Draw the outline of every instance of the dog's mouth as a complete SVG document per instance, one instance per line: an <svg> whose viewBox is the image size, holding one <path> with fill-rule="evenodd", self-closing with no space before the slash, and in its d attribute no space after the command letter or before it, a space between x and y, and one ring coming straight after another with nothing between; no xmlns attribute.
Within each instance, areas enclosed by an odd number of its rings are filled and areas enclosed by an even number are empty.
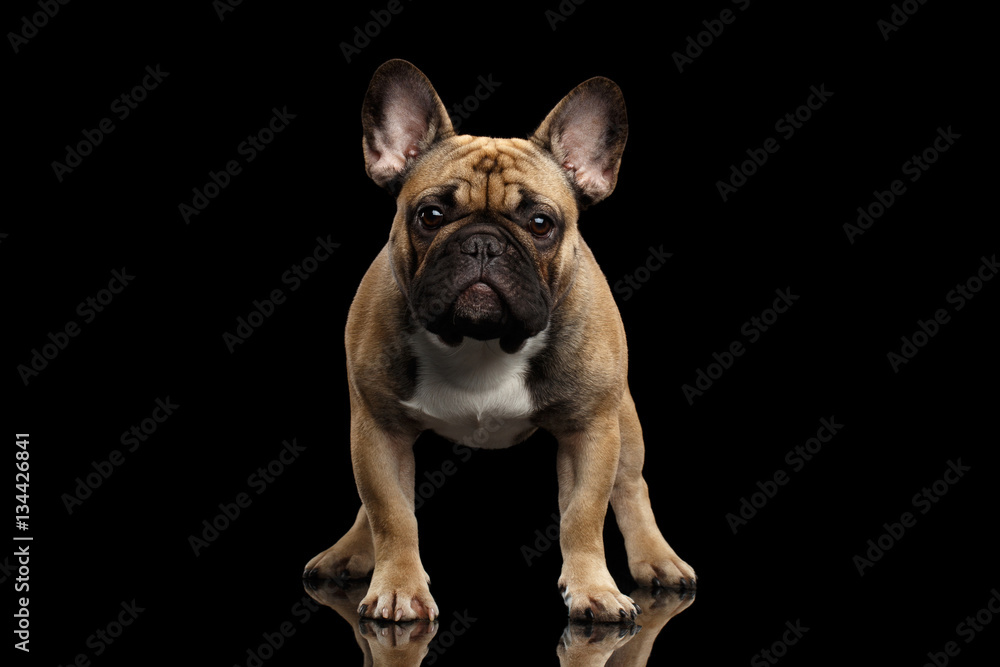
<svg viewBox="0 0 1000 667"><path fill-rule="evenodd" d="M500 348L509 353L519 351L526 340L547 327L550 313L548 291L540 280L528 254L517 250L517 245L505 237L499 239L492 231L466 234L443 246L438 253L425 259L419 275L413 282L409 300L415 322L449 346L459 346L465 337L481 341L499 340Z"/></svg>
<svg viewBox="0 0 1000 667"><path fill-rule="evenodd" d="M522 347L529 334L512 319L510 309L497 289L480 279L462 290L457 298L446 313L434 322L428 324L427 329L438 336L445 344L453 347L460 345L466 336L478 340L486 340L499 339L500 346L505 352L514 353Z"/></svg>
<svg viewBox="0 0 1000 667"><path fill-rule="evenodd" d="M492 337L487 335L495 329L497 324L503 324L507 309L501 297L496 290L485 282L478 281L463 290L454 303L452 321L460 327L469 331L468 335L478 339L476 332L481 329L487 338Z"/></svg>

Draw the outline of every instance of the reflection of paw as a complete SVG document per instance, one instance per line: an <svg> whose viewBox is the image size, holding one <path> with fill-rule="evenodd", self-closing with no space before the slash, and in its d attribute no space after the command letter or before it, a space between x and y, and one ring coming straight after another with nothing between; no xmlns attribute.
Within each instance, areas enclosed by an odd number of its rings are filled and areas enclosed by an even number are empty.
<svg viewBox="0 0 1000 667"><path fill-rule="evenodd" d="M559 581L559 587L568 608L571 620L605 623L631 623L641 610L632 599L620 592L609 574L605 571L593 577L586 578L564 564L563 573Z"/></svg>
<svg viewBox="0 0 1000 667"><path fill-rule="evenodd" d="M660 557L633 561L629 563L630 571L637 584L641 586L654 588L667 587L685 589L695 589L698 581L694 569L672 552L665 554Z"/></svg>
<svg viewBox="0 0 1000 667"><path fill-rule="evenodd" d="M565 628L556 651L561 664L582 667L592 665L603 667L614 652L628 642L641 630L641 626L633 624L628 626L601 624L587 624L571 623Z"/></svg>
<svg viewBox="0 0 1000 667"><path fill-rule="evenodd" d="M631 596L643 610L643 616L637 621L655 633L672 618L692 605L695 597L695 591L690 589L682 591L665 588L644 588L640 587L631 592Z"/></svg>
<svg viewBox="0 0 1000 667"><path fill-rule="evenodd" d="M644 611L636 621L641 632L633 632L629 641L619 642L614 648L614 654L609 659L593 660L581 659L572 661L568 660L561 660L562 664L575 667L597 665L643 665L652 664L649 659L654 643L668 621L692 604L695 592L663 588L638 588L632 591L631 596ZM613 630L619 627L623 630L628 629L622 626L605 625L592 627L609 628Z"/></svg>
<svg viewBox="0 0 1000 667"><path fill-rule="evenodd" d="M396 621L408 621L418 619L434 620L440 613L428 589L426 573L419 569L406 571L390 567L376 568L367 594L358 607L359 614L364 618L377 618Z"/></svg>
<svg viewBox="0 0 1000 667"><path fill-rule="evenodd" d="M376 643L380 646L386 648L400 647L413 642L418 642L426 646L437 632L438 624L427 621L422 621L391 623L382 620L362 619L359 623L361 635L367 639L370 644Z"/></svg>
<svg viewBox="0 0 1000 667"><path fill-rule="evenodd" d="M332 608L342 617L353 625L357 618L357 612L358 606L368 590L367 582L361 581L348 581L342 583L336 580L304 579L302 585L309 596L321 604Z"/></svg>
<svg viewBox="0 0 1000 667"><path fill-rule="evenodd" d="M406 623L397 623L380 620L361 619L359 623L359 633L363 641L367 642L374 665L395 665L411 667L418 667L427 655L430 642L437 632L438 624L433 622L423 620Z"/></svg>
<svg viewBox="0 0 1000 667"><path fill-rule="evenodd" d="M309 579L335 579L343 581L365 578L374 569L374 552L365 545L342 544L344 539L333 546L312 558L307 564L303 573L303 577Z"/></svg>

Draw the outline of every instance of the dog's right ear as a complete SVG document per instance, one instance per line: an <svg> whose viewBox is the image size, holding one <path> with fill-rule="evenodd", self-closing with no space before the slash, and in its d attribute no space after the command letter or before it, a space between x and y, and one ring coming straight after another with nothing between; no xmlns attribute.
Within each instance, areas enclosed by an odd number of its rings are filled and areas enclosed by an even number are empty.
<svg viewBox="0 0 1000 667"><path fill-rule="evenodd" d="M453 127L445 107L427 77L411 63L399 58L386 62L375 72L365 97L362 110L363 146L367 174L379 185L393 192L397 191L403 177L413 164L436 142L454 135Z"/></svg>

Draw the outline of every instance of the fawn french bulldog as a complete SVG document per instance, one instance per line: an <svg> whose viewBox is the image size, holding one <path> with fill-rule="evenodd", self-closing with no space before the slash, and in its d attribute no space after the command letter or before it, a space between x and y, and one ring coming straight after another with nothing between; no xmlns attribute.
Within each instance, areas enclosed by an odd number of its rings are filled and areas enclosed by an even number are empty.
<svg viewBox="0 0 1000 667"><path fill-rule="evenodd" d="M439 615L419 553L414 503L414 440L425 429L457 441L488 423L492 427L483 447L502 448L521 442L541 427L558 440L557 462L563 569L558 583L572 619L617 622L634 618L642 610L618 589L604 562L603 528L609 501L625 540L631 574L641 586L695 587L695 573L666 542L655 522L643 476L644 447L641 427L627 381L628 362L625 332L608 283L578 229L579 212L614 191L627 134L626 110L619 86L605 78L590 78L561 100L529 139L501 139L455 134L446 109L426 76L405 60L383 63L372 79L362 107L364 160L369 177L396 197L397 207L387 243L365 274L350 309L346 331L353 469L362 504L353 527L334 545L308 562L304 577L373 577L358 610L362 617L402 621Z"/></svg>

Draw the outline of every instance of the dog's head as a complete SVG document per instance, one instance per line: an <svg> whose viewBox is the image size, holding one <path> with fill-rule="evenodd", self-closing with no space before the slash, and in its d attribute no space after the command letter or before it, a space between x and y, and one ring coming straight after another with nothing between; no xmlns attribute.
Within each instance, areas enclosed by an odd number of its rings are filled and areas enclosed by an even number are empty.
<svg viewBox="0 0 1000 667"><path fill-rule="evenodd" d="M550 314L571 287L578 262L578 211L608 196L614 190L627 134L626 112L620 88L611 80L597 77L580 84L556 105L529 139L500 139L455 134L445 107L427 78L409 62L391 59L376 70L362 108L364 158L368 176L397 196L397 209L390 236L389 250L394 278L405 295L414 321L452 346L467 336L480 340L499 339L502 349L510 353L548 326Z"/></svg>

